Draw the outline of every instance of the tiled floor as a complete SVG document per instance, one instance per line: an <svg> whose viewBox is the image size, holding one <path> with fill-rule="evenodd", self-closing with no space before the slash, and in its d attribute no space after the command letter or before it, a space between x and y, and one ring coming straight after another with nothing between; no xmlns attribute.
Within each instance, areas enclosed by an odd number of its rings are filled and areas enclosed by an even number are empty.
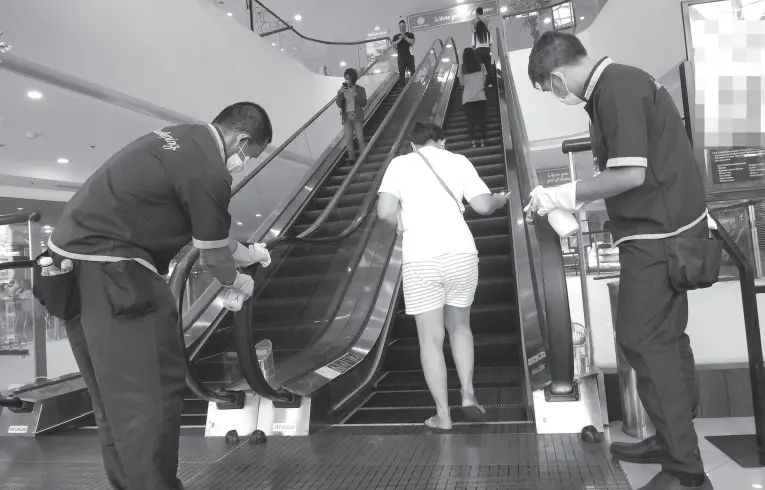
<svg viewBox="0 0 765 490"><path fill-rule="evenodd" d="M264 446L251 446L244 442L237 446L226 446L221 439L206 439L198 435L182 437L180 476L188 490L268 489L397 490L443 489L488 490L629 490L624 474L610 461L604 444L582 444L576 435L538 436L525 427L484 426L475 428L461 427L456 433L444 435L430 434L418 427L331 429L309 437L271 437ZM109 490L101 466L95 431L79 431L75 433L31 439L0 439L0 490L60 489L65 490Z"/></svg>
<svg viewBox="0 0 765 490"><path fill-rule="evenodd" d="M706 436L737 434L754 434L754 425L753 418L727 418L725 419L700 419L695 422L696 428L700 438L699 445L707 473L716 490L748 490L765 488L765 468L755 469L742 469L736 462L732 461L723 453L705 439ZM640 465L621 463L622 468L626 474L633 488L639 488L650 480L659 470L659 465ZM631 442L635 441L624 434L618 425L611 428L610 434L612 441Z"/></svg>

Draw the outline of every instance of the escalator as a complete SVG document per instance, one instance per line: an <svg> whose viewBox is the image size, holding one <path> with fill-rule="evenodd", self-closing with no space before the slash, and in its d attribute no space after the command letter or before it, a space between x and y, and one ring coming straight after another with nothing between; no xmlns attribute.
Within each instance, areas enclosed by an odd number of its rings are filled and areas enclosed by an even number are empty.
<svg viewBox="0 0 765 490"><path fill-rule="evenodd" d="M253 328L256 339L269 339L275 347L274 356L280 359L289 358L294 352L299 352L314 339L315 334L320 330L315 323L301 321L313 302L323 302L327 298L316 294L316 288L324 280L333 255L337 250L337 244L296 243L273 252L274 263L270 269L263 270L254 295L257 299L255 315L258 320ZM197 357L196 370L201 380L212 387L223 387L241 378L234 346L232 317L212 334ZM319 231L325 233L343 229L350 224L371 184L371 176L384 162L391 145L378 144L370 150L368 157L363 161L357 175L362 182L350 186ZM341 186L354 164L344 151L332 170L285 234L294 237L305 231L323 212ZM394 85L364 127L365 141L369 142L388 114L403 90L399 83ZM208 403L189 391L184 402L184 422L190 425L203 425Z"/></svg>
<svg viewBox="0 0 765 490"><path fill-rule="evenodd" d="M490 216L481 216L466 206L465 218L474 236L479 255L479 281L474 304L471 310L471 323L475 347L475 364L474 387L479 402L486 408L489 422L515 422L528 420L524 392L523 356L514 280L513 259L507 206ZM395 424L420 424L435 413L435 405L427 387L421 367L416 325L413 317L406 315L403 294L401 292L381 374L373 385L371 395L343 422L350 425ZM496 192L508 188L505 172L505 161L500 114L496 91L488 89L488 133L485 147L471 148L466 116L462 104L462 88L456 86L451 94L444 124L448 150L467 156L491 191ZM459 381L456 374L447 336L444 348L448 371L449 402L454 423L466 422L459 409L461 401Z"/></svg>

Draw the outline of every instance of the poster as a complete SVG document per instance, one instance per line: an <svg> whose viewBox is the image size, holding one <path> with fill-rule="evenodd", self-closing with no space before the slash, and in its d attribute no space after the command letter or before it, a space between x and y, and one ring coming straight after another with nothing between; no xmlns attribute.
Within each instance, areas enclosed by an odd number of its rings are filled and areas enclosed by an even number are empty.
<svg viewBox="0 0 765 490"><path fill-rule="evenodd" d="M499 12L498 0L491 0L478 2L471 4L464 4L435 11L411 15L407 17L407 21L410 31L415 31L452 24L466 22L472 20L475 16L475 10L481 6L484 11L484 17L497 15Z"/></svg>
<svg viewBox="0 0 765 490"><path fill-rule="evenodd" d="M708 150L708 159L714 185L715 184L731 184L760 182L765 181L765 149L749 149L741 148L739 149L714 149Z"/></svg>
<svg viewBox="0 0 765 490"><path fill-rule="evenodd" d="M372 42L367 42L366 45L367 65L371 64L373 60L379 56L387 49L388 45L387 38ZM367 34L367 39L374 39L380 37L388 37L388 30L381 30L379 26L376 26L375 29ZM380 73L385 73L390 71L389 61L381 61L375 66L375 71L380 70Z"/></svg>
<svg viewBox="0 0 765 490"><path fill-rule="evenodd" d="M539 185L547 187L550 186L557 186L571 182L570 170L567 166L563 168L558 168L542 170L537 170L537 177Z"/></svg>

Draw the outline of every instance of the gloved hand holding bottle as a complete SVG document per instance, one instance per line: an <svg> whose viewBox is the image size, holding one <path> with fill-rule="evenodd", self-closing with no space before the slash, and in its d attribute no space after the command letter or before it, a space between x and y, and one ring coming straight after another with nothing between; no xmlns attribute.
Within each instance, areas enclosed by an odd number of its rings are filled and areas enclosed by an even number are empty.
<svg viewBox="0 0 765 490"><path fill-rule="evenodd" d="M252 296L254 289L254 280L248 275L237 272L236 278L233 284L226 286L223 298L223 306L230 311L240 311L244 302Z"/></svg>
<svg viewBox="0 0 765 490"><path fill-rule="evenodd" d="M546 188L538 185L530 194L531 201L523 210L530 219L533 212L541 216L547 216L550 224L561 238L569 237L579 229L578 220L571 214L579 209L584 203L576 201L576 181L559 186Z"/></svg>

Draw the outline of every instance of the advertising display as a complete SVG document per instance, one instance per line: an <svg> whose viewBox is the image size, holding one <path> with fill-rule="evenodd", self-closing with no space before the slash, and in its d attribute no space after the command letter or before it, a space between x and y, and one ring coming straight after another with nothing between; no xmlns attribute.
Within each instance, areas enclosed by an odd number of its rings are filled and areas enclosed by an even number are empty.
<svg viewBox="0 0 765 490"><path fill-rule="evenodd" d="M474 18L476 9L480 7L483 8L485 18L486 17L499 14L498 0L490 0L468 4L464 4L439 10L424 13L409 15L407 18L407 23L411 31L427 29L457 23L468 22Z"/></svg>
<svg viewBox="0 0 765 490"><path fill-rule="evenodd" d="M367 65L370 63L384 52L388 46L387 40L383 39L377 41L366 43ZM367 39L373 39L381 37L388 37L389 33L388 30L382 30L377 25L373 31L368 32ZM379 62L375 68L376 72L378 70L382 73L390 71L389 62Z"/></svg>

